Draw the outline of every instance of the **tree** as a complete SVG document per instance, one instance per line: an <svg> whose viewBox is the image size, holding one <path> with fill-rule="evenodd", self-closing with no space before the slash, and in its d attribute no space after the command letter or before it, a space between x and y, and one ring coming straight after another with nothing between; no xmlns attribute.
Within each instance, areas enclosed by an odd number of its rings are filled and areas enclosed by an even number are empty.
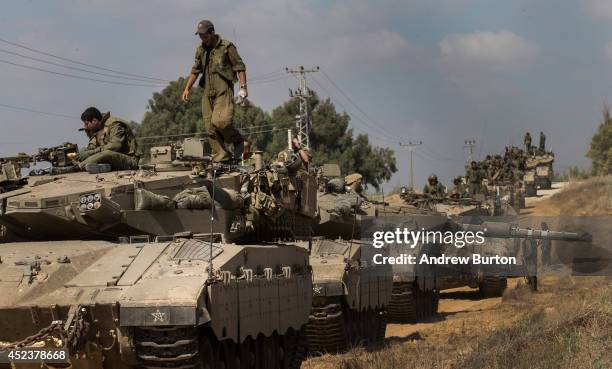
<svg viewBox="0 0 612 369"><path fill-rule="evenodd" d="M603 120L600 124L597 132L591 140L590 149L587 154L587 157L591 158L592 162L593 172L597 175L605 175L612 174L612 118L610 112L609 106L605 104L603 111Z"/></svg>
<svg viewBox="0 0 612 369"><path fill-rule="evenodd" d="M359 135L354 139L352 129L348 129L350 118L346 113L339 114L329 98L321 102L315 94L309 101L309 107L312 114L312 126L310 137L311 154L315 165L320 165L326 163L338 163L344 174L359 172L363 176L365 184L378 189L383 182L389 180L397 170L393 149L372 147L367 135ZM271 120L275 127L280 129L266 149L269 153L277 153L287 147L287 140L286 129L295 126L295 116L299 114L299 102L296 98L273 110Z"/></svg>
<svg viewBox="0 0 612 369"><path fill-rule="evenodd" d="M377 189L397 171L396 163L393 151L387 148L372 147L366 134L353 137L353 131L349 127L350 117L345 113L339 114L329 99L322 101L315 95L309 101L313 124L310 139L313 161L315 165L332 162L340 165L344 174L358 172L362 174L366 185L370 185ZM136 131L140 141L141 151L146 157L151 146L165 144L170 141L177 141L184 135L197 133L200 137L204 136L201 109L202 89L196 88L191 91L189 102L183 103L180 98L186 81L182 77L171 83L160 92L155 92L149 102L142 123L136 126ZM264 159L269 163L281 151L287 149L287 129L295 127L295 116L299 114L299 101L295 98L274 109L270 115L256 106L245 108L235 106L234 123L251 143L252 149L264 150Z"/></svg>
<svg viewBox="0 0 612 369"><path fill-rule="evenodd" d="M147 110L141 124L136 126L135 130L139 138L140 150L144 155L148 157L149 148L156 145L160 145L179 140L183 135L194 134L198 137L204 137L204 128L202 118L201 103L203 90L199 88L193 88L186 103L181 100L181 95L186 82L184 78L180 78L176 81L173 81L160 92L155 92L148 102ZM264 148L270 137L264 134L256 137L246 132L261 132L265 126L269 124L269 116L257 107L243 108L236 105L235 110L235 123L256 146Z"/></svg>

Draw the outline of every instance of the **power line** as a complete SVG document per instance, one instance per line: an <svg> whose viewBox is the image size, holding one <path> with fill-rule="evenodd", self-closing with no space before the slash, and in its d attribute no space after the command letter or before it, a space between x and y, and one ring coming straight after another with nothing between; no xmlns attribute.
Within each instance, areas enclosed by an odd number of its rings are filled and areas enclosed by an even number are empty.
<svg viewBox="0 0 612 369"><path fill-rule="evenodd" d="M104 80L63 73L30 66L22 64L12 62L4 60L0 60L0 63L4 63L22 68L48 73L71 78L93 81L103 83L117 85L129 86L148 87L160 87L165 86L160 84L140 84L130 83L115 81Z"/></svg>
<svg viewBox="0 0 612 369"><path fill-rule="evenodd" d="M56 113L47 112L28 108L9 105L0 103L0 106L3 107L11 109L16 110L24 111L34 113L51 116L66 118L72 119L76 119L80 120L80 117Z"/></svg>
<svg viewBox="0 0 612 369"><path fill-rule="evenodd" d="M334 82L324 70L321 70L324 76L344 97L347 101L351 104L369 120L373 123L375 127L388 137L396 139L396 136L389 133L378 123L373 119L350 98L339 86L339 85Z"/></svg>
<svg viewBox="0 0 612 369"><path fill-rule="evenodd" d="M92 71L82 68L66 65L42 59L29 56L4 49L0 49L0 52L24 58L43 63L61 67L63 68L99 75L108 77L121 79L138 81L151 83L151 80L140 78L136 78L124 76L120 76L106 73L96 72Z"/></svg>
<svg viewBox="0 0 612 369"><path fill-rule="evenodd" d="M168 80L136 74L124 72L108 68L86 63L72 59L67 58L63 57L39 50L20 44L13 42L0 38L0 41L13 46L25 49L32 52L51 57L61 60L88 67L115 73L127 76L142 78L148 80L169 83L167 82L171 82Z"/></svg>
<svg viewBox="0 0 612 369"><path fill-rule="evenodd" d="M347 115L354 119L353 122L359 121L367 127L371 128L367 122L366 122L360 117L351 113L343 103L338 100L334 99L332 94L330 93L328 89L323 86L313 75L312 78L315 83L328 94L329 98L342 108ZM382 137L372 134L372 133L360 128L353 125L352 128L362 132L370 136L378 139L382 141L397 143L397 139L392 140L392 139Z"/></svg>

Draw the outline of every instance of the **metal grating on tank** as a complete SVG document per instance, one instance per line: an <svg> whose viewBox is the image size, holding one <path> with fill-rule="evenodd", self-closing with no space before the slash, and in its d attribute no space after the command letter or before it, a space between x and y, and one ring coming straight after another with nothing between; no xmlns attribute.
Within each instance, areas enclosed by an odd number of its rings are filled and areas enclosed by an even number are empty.
<svg viewBox="0 0 612 369"><path fill-rule="evenodd" d="M177 250L172 259L179 260L209 260L210 256L210 243L192 239L183 242L185 243ZM213 259L220 254L224 249L218 244L213 243L212 252L212 257Z"/></svg>
<svg viewBox="0 0 612 369"><path fill-rule="evenodd" d="M326 240L322 240L317 250L317 254L338 254L342 255L345 254L349 247L345 244L339 243L329 240L325 239Z"/></svg>

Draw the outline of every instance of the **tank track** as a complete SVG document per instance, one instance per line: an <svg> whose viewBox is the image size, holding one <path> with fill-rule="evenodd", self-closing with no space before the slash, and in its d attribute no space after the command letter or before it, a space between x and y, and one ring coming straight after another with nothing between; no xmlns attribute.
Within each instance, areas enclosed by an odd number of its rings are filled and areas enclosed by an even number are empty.
<svg viewBox="0 0 612 369"><path fill-rule="evenodd" d="M503 293L507 286L507 278L503 277L483 277L479 285L479 290L481 294L485 297L499 297L503 295Z"/></svg>
<svg viewBox="0 0 612 369"><path fill-rule="evenodd" d="M359 312L348 309L344 304L333 303L318 307L313 307L308 324L305 329L305 334L309 355L321 355L325 353L335 353L342 352L359 345L371 346L380 344L384 341L386 329L386 311L378 309Z"/></svg>
<svg viewBox="0 0 612 369"><path fill-rule="evenodd" d="M415 323L421 319L425 319L437 313L438 307L439 295L437 291L419 291L413 283L405 282L393 282L392 296L388 309L388 317L389 321L399 323Z"/></svg>
<svg viewBox="0 0 612 369"><path fill-rule="evenodd" d="M191 327L149 327L145 328L136 328L134 334L134 342L137 355L145 368L179 368L183 369L194 368L201 368L201 363L199 349L198 329Z"/></svg>
<svg viewBox="0 0 612 369"><path fill-rule="evenodd" d="M250 367L299 369L307 354L307 346L304 332L289 331L284 335L275 334L270 337L259 336L255 339L247 338L241 345L230 340L218 341L210 329L194 327L139 327L134 330L133 340L136 353L142 368L151 369L217 369Z"/></svg>

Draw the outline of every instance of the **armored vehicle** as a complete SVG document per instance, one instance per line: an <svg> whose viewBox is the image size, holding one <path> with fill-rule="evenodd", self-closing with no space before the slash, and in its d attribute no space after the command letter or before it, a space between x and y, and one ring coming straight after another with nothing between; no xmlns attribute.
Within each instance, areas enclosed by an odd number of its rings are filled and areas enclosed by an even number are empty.
<svg viewBox="0 0 612 369"><path fill-rule="evenodd" d="M549 231L547 225L543 224L544 229L519 228L515 223L494 220L482 222L479 218L461 217L449 222L450 229L477 232L483 232L486 241L481 244L475 244L459 248L450 248L446 250L449 255L468 258L471 262L443 269L440 279L440 289L447 289L465 286L477 288L484 297L490 297L501 296L507 285L507 276L522 276L527 278L529 282L536 277L531 269L533 263L537 263L537 259L530 257L536 255L532 250L535 245L525 245L521 242L537 240L548 243L553 240L574 241L590 241L590 235L585 233ZM483 258L492 257L508 257L512 256L520 258L518 265L496 265L474 262L473 255L478 255Z"/></svg>
<svg viewBox="0 0 612 369"><path fill-rule="evenodd" d="M545 153L538 153L526 159L526 172L524 176L524 183L526 196L536 196L537 192L537 189L550 189L552 185L554 154L550 151Z"/></svg>
<svg viewBox="0 0 612 369"><path fill-rule="evenodd" d="M171 235L186 231L197 233L220 233L225 242L240 242L250 240L300 239L310 237L316 213L316 176L304 170L289 171L283 167L252 170L235 166L216 166L214 172L205 168L211 165L204 153L202 140L188 139L177 145L151 148L151 163L136 171L111 172L94 174L83 172L56 175L48 174L30 177L27 184L16 190L0 195L3 206L0 215L0 223L21 238L27 240L102 239L111 240L121 236L142 235ZM214 223L214 228L210 230L211 196L217 208L222 209Z"/></svg>
<svg viewBox="0 0 612 369"><path fill-rule="evenodd" d="M311 354L317 354L342 351L361 344L372 345L381 343L385 339L386 323L386 310L391 300L392 274L390 265L377 265L373 263L372 247L357 240L348 241L340 240L317 239L313 241L310 260L313 273L313 305L309 321L305 331L309 349Z"/></svg>
<svg viewBox="0 0 612 369"><path fill-rule="evenodd" d="M333 239L340 238L349 240L353 238L358 238L360 233L359 227L361 218L365 216L376 216L376 206L355 190L355 187L360 187L353 183L349 183L346 179L351 176L342 177L338 164L324 164L320 169L318 178L319 184L317 196L319 219L318 223L314 226L314 235ZM352 174L353 177L359 176L357 180L360 182L361 178L358 174Z"/></svg>
<svg viewBox="0 0 612 369"><path fill-rule="evenodd" d="M312 295L312 277L307 250L288 241L310 237L316 208L315 176L300 166L286 166L247 168L212 164L204 153L202 140L192 139L179 144L151 149L151 164L134 171L90 174L85 172L53 175L54 170L28 178L27 184L3 194L0 222L25 241L0 244L0 348L12 348L39 345L58 345L68 349L72 367L157 368L299 367L305 353L301 336L310 314Z"/></svg>

